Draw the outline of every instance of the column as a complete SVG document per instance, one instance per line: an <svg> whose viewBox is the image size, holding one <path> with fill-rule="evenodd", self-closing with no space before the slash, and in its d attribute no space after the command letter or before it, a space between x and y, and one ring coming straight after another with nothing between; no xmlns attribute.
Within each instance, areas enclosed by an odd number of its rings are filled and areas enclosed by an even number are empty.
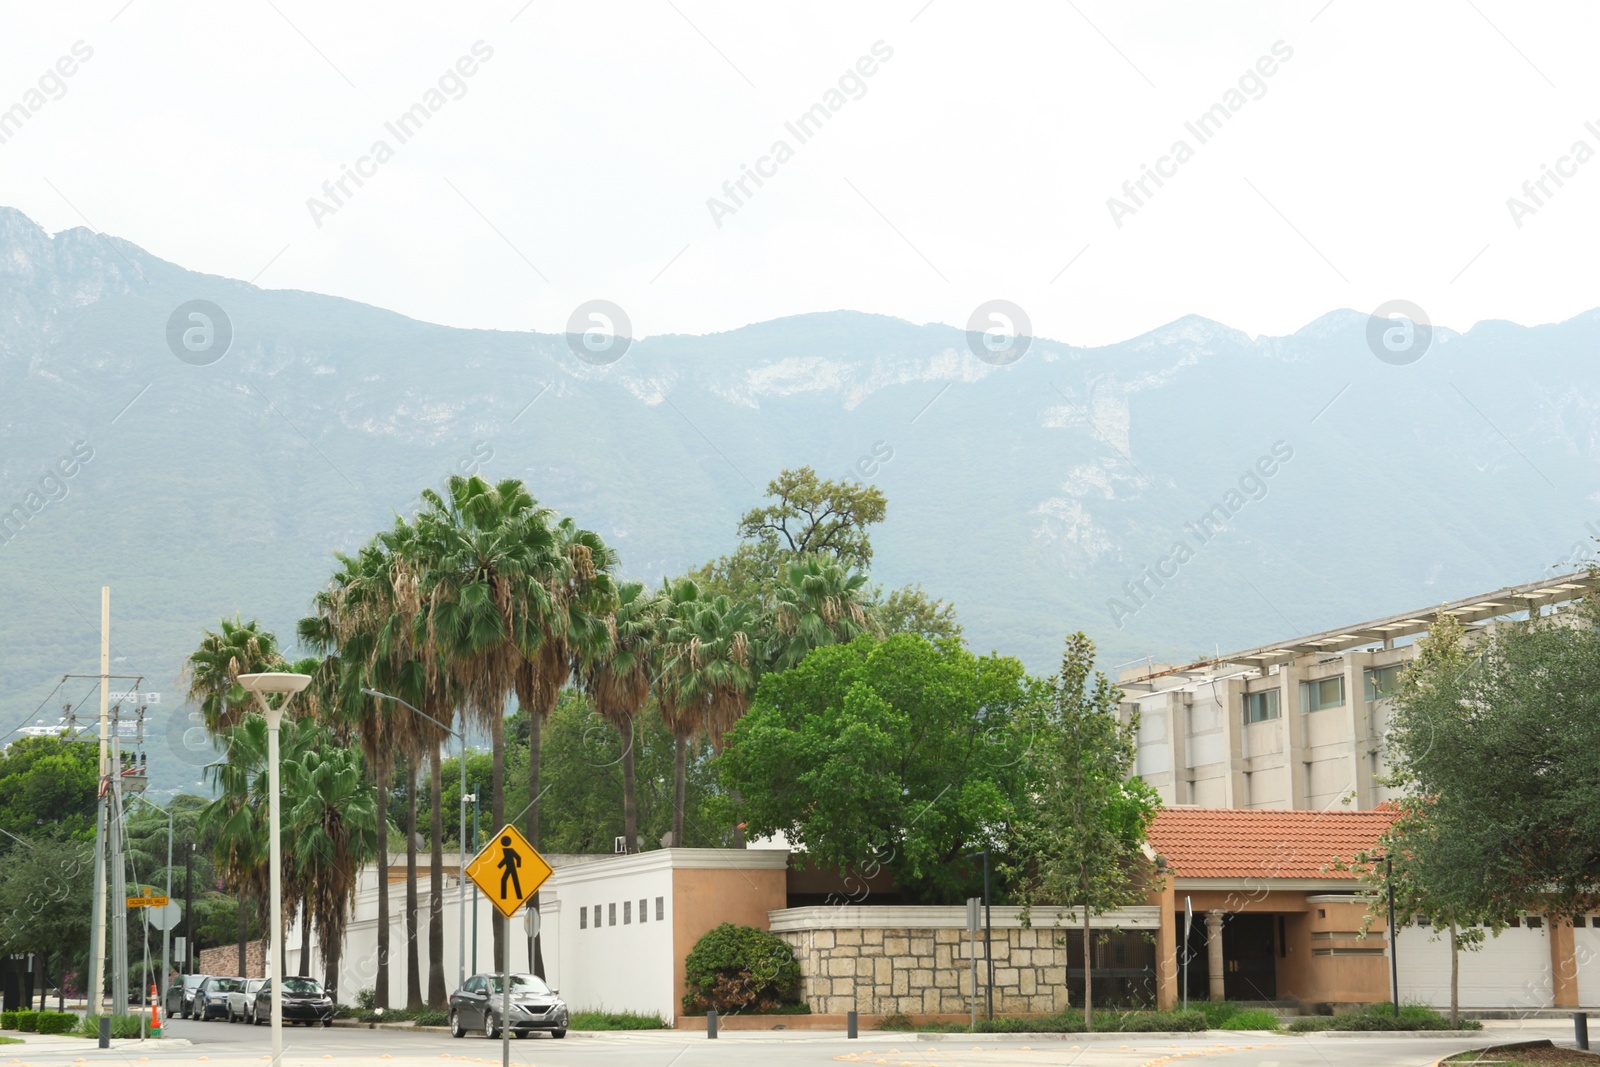
<svg viewBox="0 0 1600 1067"><path fill-rule="evenodd" d="M1552 982L1552 1006L1559 1008L1574 1008L1579 1006L1578 983L1578 961L1575 949L1574 929L1570 922L1547 917L1546 924L1549 940Z"/></svg>
<svg viewBox="0 0 1600 1067"><path fill-rule="evenodd" d="M1222 932L1224 913L1220 908L1206 912L1208 955L1209 998L1216 1003L1225 1000L1224 987L1224 975L1225 967Z"/></svg>

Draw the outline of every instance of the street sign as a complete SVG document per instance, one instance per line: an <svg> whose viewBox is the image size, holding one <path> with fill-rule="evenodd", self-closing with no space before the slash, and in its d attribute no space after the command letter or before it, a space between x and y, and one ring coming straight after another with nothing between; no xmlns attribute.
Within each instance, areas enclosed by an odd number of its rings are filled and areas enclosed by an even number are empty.
<svg viewBox="0 0 1600 1067"><path fill-rule="evenodd" d="M531 938L539 936L541 928L541 912L535 908L528 908L524 914L524 927L526 935Z"/></svg>
<svg viewBox="0 0 1600 1067"><path fill-rule="evenodd" d="M170 902L170 898L166 896L143 896L126 898L126 904L128 908L142 908L146 907L159 908L167 906Z"/></svg>
<svg viewBox="0 0 1600 1067"><path fill-rule="evenodd" d="M182 906L180 902L170 901L163 906L152 907L148 916L150 924L158 930L166 931L177 928L182 916Z"/></svg>
<svg viewBox="0 0 1600 1067"><path fill-rule="evenodd" d="M492 902L505 917L509 918L531 898L552 872L548 864L513 825L507 824L467 866L466 874Z"/></svg>

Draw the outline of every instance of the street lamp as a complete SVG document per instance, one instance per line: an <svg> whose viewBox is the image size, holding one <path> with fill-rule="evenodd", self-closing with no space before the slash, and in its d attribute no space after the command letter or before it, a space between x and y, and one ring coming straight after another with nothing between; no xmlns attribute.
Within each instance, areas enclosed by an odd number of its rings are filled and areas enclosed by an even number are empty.
<svg viewBox="0 0 1600 1067"><path fill-rule="evenodd" d="M466 946L465 858L467 786L465 740L464 734L453 729L398 696L381 692L371 688L362 688L361 693L377 699L389 700L400 704L457 739L459 743L460 790L458 846L458 989L465 984ZM388 886L382 886L379 891L386 893Z"/></svg>
<svg viewBox="0 0 1600 1067"><path fill-rule="evenodd" d="M279 731L283 713L293 695L305 689L312 679L309 675L284 672L267 672L239 675L238 683L254 695L266 721L268 734L269 806L269 870L272 934L271 968L269 976L271 995L271 1041L272 1063L276 1067L282 1062L282 1009L283 945L280 820ZM267 699L269 694L281 694L284 699L274 708Z"/></svg>

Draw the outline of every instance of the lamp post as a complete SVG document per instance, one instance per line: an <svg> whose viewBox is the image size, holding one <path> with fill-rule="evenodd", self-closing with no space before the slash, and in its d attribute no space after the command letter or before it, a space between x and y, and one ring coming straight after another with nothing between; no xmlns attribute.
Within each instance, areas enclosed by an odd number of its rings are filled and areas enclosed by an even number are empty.
<svg viewBox="0 0 1600 1067"><path fill-rule="evenodd" d="M309 675L284 672L268 672L239 675L238 683L254 694L266 721L268 734L269 808L269 885L272 946L269 978L271 995L271 1060L274 1067L281 1063L283 1013L282 1009L283 943L281 868L281 813L279 755L279 734L283 713L293 695L305 689L312 679ZM267 696L276 693L284 697L277 707L270 705Z"/></svg>
<svg viewBox="0 0 1600 1067"><path fill-rule="evenodd" d="M466 743L464 734L453 729L399 697L369 688L362 688L361 693L375 698L394 701L435 725L457 739L459 744L460 791L458 841L458 989L465 983L466 953L465 853L466 833L467 778L466 771ZM387 893L387 886L379 890Z"/></svg>

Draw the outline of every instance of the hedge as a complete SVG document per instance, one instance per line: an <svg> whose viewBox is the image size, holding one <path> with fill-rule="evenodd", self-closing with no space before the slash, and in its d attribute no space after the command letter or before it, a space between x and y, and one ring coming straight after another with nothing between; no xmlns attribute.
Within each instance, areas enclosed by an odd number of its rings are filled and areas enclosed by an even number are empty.
<svg viewBox="0 0 1600 1067"><path fill-rule="evenodd" d="M686 992L682 1001L685 1013L694 1014L713 1008L721 1012L751 1011L760 1014L799 1000L800 968L789 944L770 932L752 927L723 923L704 934L686 958Z"/></svg>

